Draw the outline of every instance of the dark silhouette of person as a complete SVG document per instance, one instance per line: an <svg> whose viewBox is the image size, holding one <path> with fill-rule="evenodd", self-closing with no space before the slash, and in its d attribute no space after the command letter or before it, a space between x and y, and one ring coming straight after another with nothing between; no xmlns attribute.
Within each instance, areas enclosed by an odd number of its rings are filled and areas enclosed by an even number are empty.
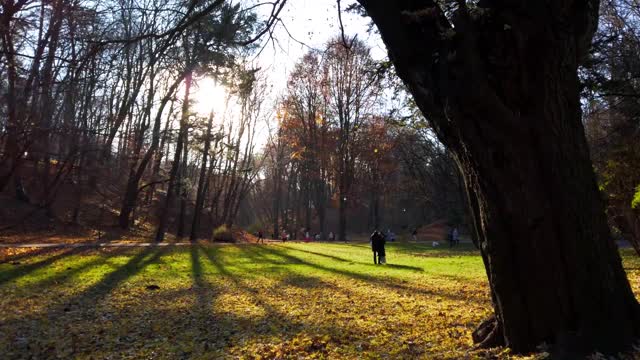
<svg viewBox="0 0 640 360"><path fill-rule="evenodd" d="M373 253L374 264L385 264L385 238L383 234L379 231L375 230L372 234L370 238L371 245Z"/></svg>

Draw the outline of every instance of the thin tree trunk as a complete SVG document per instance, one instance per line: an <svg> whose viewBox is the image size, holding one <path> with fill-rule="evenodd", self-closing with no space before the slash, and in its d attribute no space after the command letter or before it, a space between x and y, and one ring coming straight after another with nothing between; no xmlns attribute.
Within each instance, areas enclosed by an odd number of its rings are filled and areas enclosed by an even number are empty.
<svg viewBox="0 0 640 360"><path fill-rule="evenodd" d="M119 216L119 224L122 229L126 229L130 226L131 220L130 221L131 214L136 205L138 196L140 181L148 165L159 147L160 137L160 128L163 111L168 101L172 98L175 91L184 78L180 76L172 85L165 96L162 100L154 121L154 127L152 133L152 141L151 145L143 157L135 171L132 170L128 181ZM153 177L151 181L156 181ZM146 105L151 107L151 104Z"/></svg>
<svg viewBox="0 0 640 360"><path fill-rule="evenodd" d="M189 108L189 100L192 81L192 76L191 72L188 72L185 78L185 93L183 101L179 133L176 146L173 163L171 168L169 181L165 203L160 215L155 241L159 242L163 241L168 225L169 215L177 187L176 180L178 177L178 173L180 166L180 161L183 150L183 144L186 137Z"/></svg>
<svg viewBox="0 0 640 360"><path fill-rule="evenodd" d="M211 137L213 118L213 113L211 113L208 120L204 146L202 162L199 176L198 185L194 210L192 226L190 238L191 241L195 241L198 239L198 235L200 228L200 220L205 197L206 195L207 165L211 142Z"/></svg>
<svg viewBox="0 0 640 360"><path fill-rule="evenodd" d="M185 133L182 147L183 149L182 163L179 172L179 177L177 181L176 193L180 196L180 205L178 217L178 223L176 235L179 239L183 238L185 234L186 219L186 208L188 200L188 195L186 183L188 166L188 138Z"/></svg>

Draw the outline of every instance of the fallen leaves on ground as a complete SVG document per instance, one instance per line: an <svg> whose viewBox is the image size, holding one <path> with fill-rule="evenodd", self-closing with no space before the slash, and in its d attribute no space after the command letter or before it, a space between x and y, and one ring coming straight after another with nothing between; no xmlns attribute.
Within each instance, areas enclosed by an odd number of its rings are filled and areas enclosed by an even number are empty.
<svg viewBox="0 0 640 360"><path fill-rule="evenodd" d="M373 266L370 250L363 244L313 244L203 246L136 249L86 249L79 253L59 251L22 257L19 265L0 264L0 308L11 310L0 312L0 351L5 358L130 358L171 359L184 358L207 359L235 358L242 359L406 359L518 358L502 348L479 351L473 349L471 333L477 324L492 312L481 258L469 249L430 249L416 245L397 244L389 246L387 266ZM634 292L639 293L640 262L628 252L623 254ZM538 353L527 358L544 358L546 354Z"/></svg>

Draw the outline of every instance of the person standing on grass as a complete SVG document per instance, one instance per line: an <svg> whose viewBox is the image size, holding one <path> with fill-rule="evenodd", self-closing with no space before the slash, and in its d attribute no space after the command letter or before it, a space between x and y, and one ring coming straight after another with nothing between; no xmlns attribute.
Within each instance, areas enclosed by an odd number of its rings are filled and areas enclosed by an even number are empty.
<svg viewBox="0 0 640 360"><path fill-rule="evenodd" d="M454 227L452 232L452 236L453 242L455 245L459 244L459 232L457 228L458 227Z"/></svg>
<svg viewBox="0 0 640 360"><path fill-rule="evenodd" d="M380 241L378 253L378 264L386 264L386 253L385 248L386 240L383 234L380 231Z"/></svg>
<svg viewBox="0 0 640 360"><path fill-rule="evenodd" d="M384 250L385 239L383 234L377 230L375 230L370 237L370 241L373 253L374 264L381 264L385 263L385 248Z"/></svg>
<svg viewBox="0 0 640 360"><path fill-rule="evenodd" d="M413 241L417 241L417 239L418 229L416 228L415 227L412 233L412 239Z"/></svg>
<svg viewBox="0 0 640 360"><path fill-rule="evenodd" d="M258 243L264 243L264 238L262 230L259 230L258 233Z"/></svg>
<svg viewBox="0 0 640 360"><path fill-rule="evenodd" d="M390 242L394 242L396 237L395 233L389 229L387 231L387 238L388 238Z"/></svg>

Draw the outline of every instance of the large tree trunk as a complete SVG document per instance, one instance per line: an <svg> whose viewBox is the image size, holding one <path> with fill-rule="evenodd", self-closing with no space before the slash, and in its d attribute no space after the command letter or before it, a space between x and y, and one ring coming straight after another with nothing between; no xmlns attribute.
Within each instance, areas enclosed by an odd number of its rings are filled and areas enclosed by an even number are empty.
<svg viewBox="0 0 640 360"><path fill-rule="evenodd" d="M434 2L359 0L378 26L399 75L408 86L422 112L431 122L440 140L451 149L462 171L477 232L477 241L483 257L492 292L496 321L485 323L475 340L486 346L505 344L518 353L533 351L542 343L553 344L560 358L569 358L596 350L613 353L629 345L640 332L640 311L621 264L621 260L606 223L603 204L596 184L581 121L577 67L588 46L597 21L598 1L523 1L507 5L494 1L479 1L479 11L460 8L448 19Z"/></svg>

